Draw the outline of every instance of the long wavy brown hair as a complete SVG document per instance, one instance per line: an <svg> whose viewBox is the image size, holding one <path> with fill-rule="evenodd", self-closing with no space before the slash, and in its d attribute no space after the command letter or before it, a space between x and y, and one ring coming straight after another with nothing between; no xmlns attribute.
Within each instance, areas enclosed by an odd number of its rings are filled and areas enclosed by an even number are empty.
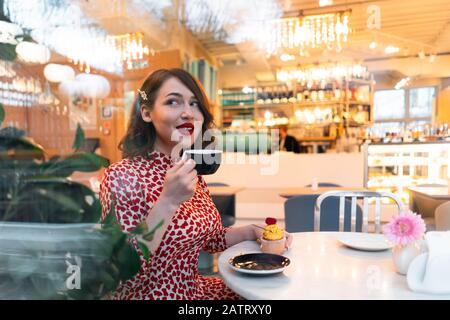
<svg viewBox="0 0 450 320"><path fill-rule="evenodd" d="M119 148L122 152L122 158L130 158L138 156L145 157L154 150L154 145L156 138L156 131L152 122L148 123L143 121L140 110L142 105L152 110L160 89L164 82L171 78L175 77L179 80L193 93L199 104L199 108L204 118L201 137L205 131L213 126L213 117L210 111L210 105L208 99L200 82L196 80L193 76L183 69L174 68L172 69L159 69L150 74L144 82L139 91L146 92L147 100L143 99L141 94L138 94L134 104L126 134L119 143Z"/></svg>

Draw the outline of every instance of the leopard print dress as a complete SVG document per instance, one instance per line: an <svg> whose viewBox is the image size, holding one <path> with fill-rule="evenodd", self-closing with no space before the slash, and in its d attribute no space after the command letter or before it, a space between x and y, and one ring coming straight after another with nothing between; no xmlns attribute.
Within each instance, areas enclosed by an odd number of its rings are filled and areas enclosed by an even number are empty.
<svg viewBox="0 0 450 320"><path fill-rule="evenodd" d="M115 299L238 299L241 298L227 287L221 279L212 277L204 277L198 274L198 260L200 251L204 250L213 253L223 251L227 247L225 237L227 229L222 226L220 216L212 200L205 182L200 175L194 196L179 207L167 229L158 248L148 261L144 259L136 243L133 242L141 258L141 269L135 277L120 284L113 297ZM167 170L174 165L170 157L154 150L147 158L139 156L131 159L124 159L112 165L105 171L100 188L100 198L102 205L102 219L106 217L114 200L117 218L124 232L130 232L134 227L145 219L160 195Z"/></svg>

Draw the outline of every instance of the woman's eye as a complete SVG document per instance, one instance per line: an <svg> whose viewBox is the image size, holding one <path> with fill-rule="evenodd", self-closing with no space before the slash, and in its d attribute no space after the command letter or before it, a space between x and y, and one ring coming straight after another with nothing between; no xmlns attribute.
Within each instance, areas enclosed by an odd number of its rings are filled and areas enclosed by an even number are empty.
<svg viewBox="0 0 450 320"><path fill-rule="evenodd" d="M191 104L192 107L199 107L199 103L196 101L192 101Z"/></svg>
<svg viewBox="0 0 450 320"><path fill-rule="evenodd" d="M167 101L166 104L169 105L175 106L178 105L178 101L174 99L171 99Z"/></svg>

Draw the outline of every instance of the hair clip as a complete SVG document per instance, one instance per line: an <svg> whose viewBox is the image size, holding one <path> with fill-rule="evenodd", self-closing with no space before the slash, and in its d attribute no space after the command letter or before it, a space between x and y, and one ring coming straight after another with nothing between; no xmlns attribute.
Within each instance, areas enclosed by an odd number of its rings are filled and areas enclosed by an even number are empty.
<svg viewBox="0 0 450 320"><path fill-rule="evenodd" d="M142 99L146 101L148 100L147 97L147 95L145 91L142 91L138 89L139 94L140 94Z"/></svg>

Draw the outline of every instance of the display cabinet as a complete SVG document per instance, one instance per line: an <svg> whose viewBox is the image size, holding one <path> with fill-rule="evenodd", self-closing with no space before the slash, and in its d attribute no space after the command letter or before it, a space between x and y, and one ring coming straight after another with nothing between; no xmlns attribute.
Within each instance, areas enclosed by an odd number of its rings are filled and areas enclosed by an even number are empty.
<svg viewBox="0 0 450 320"><path fill-rule="evenodd" d="M447 184L450 176L450 141L433 141L431 142L391 143L366 143L363 148L365 155L365 186L372 190L393 192L399 196L405 204L408 204L409 198L408 187L424 184Z"/></svg>

